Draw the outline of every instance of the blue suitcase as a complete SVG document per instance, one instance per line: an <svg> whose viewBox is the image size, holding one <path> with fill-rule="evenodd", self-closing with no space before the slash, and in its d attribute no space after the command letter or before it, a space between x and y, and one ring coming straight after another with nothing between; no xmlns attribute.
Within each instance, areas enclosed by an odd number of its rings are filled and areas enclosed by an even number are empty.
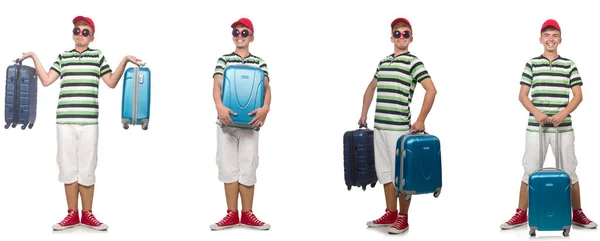
<svg viewBox="0 0 600 241"><path fill-rule="evenodd" d="M37 84L38 77L35 68L24 65L17 59L14 64L8 67L6 73L5 104L5 120L6 124L3 128L7 129L12 126L14 128L21 123L21 129L24 130L28 127L30 129L32 128L36 120L37 112Z"/></svg>
<svg viewBox="0 0 600 241"><path fill-rule="evenodd" d="M362 187L363 191L366 190L366 186L376 187L375 186L378 180L375 167L374 158L374 134L373 130L369 129L365 126L360 126L358 129L345 132L343 138L344 160L344 171L345 183L349 191L352 186Z"/></svg>
<svg viewBox="0 0 600 241"><path fill-rule="evenodd" d="M570 176L561 169L560 148L555 149L556 168L541 168L529 176L528 195L528 224L530 228L529 232L530 236L536 236L536 230L543 231L563 231L563 236L568 237L572 223L571 183ZM540 125L540 148L540 166L543 167L543 153L542 142L543 138L542 133L542 128ZM560 147L560 143L558 129L556 129L555 146Z"/></svg>
<svg viewBox="0 0 600 241"><path fill-rule="evenodd" d="M231 115L233 127L254 129L258 132L260 128L255 128L248 124L254 117L256 115L249 115L249 113L263 106L264 102L264 71L258 68L242 65L233 65L225 68L222 83L222 104L238 115Z"/></svg>
<svg viewBox="0 0 600 241"><path fill-rule="evenodd" d="M148 128L150 117L151 89L151 73L150 68L144 67L144 63L139 66L133 67L127 69L124 75L124 79L122 99L122 122L123 128L127 130L131 124L133 126L140 125L143 130L147 130Z"/></svg>
<svg viewBox="0 0 600 241"><path fill-rule="evenodd" d="M405 194L405 199L409 200L412 195L416 195L433 193L433 196L437 198L440 194L442 186L442 170L440 140L436 136L423 132L417 133L410 131L397 140L396 148L395 173L394 184L398 194Z"/></svg>

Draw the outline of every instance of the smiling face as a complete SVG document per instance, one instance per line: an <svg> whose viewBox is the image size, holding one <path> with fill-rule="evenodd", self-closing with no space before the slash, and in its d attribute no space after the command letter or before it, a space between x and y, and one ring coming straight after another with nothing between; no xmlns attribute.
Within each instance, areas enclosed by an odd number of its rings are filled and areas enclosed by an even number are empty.
<svg viewBox="0 0 600 241"><path fill-rule="evenodd" d="M253 42L254 38L253 33L250 29L243 25L239 24L232 29L232 39L235 44L237 48L247 48L251 42Z"/></svg>
<svg viewBox="0 0 600 241"><path fill-rule="evenodd" d="M545 29L541 32L540 41L540 42L544 47L545 51L553 52L555 51L562 40L561 36L561 32L556 29L556 28L551 27Z"/></svg>
<svg viewBox="0 0 600 241"><path fill-rule="evenodd" d="M72 37L77 47L87 47L94 39L94 33L91 28L91 27L87 22L83 21L78 21L74 26L73 33Z"/></svg>
<svg viewBox="0 0 600 241"><path fill-rule="evenodd" d="M413 40L412 31L406 23L400 22L394 26L390 39L396 49L405 50L407 49L409 45L412 41Z"/></svg>

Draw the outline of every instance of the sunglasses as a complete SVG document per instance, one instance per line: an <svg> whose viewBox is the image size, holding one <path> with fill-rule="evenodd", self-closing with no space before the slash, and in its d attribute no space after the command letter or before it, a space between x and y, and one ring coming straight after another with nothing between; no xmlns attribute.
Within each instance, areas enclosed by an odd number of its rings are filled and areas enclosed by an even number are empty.
<svg viewBox="0 0 600 241"><path fill-rule="evenodd" d="M74 28L73 31L73 35L77 36L78 35L81 33L82 36L87 37L90 35L90 30L86 29Z"/></svg>
<svg viewBox="0 0 600 241"><path fill-rule="evenodd" d="M407 30L401 33L400 31L394 31L393 33L393 37L397 39L401 37L401 36L405 38L409 38L411 35L411 33Z"/></svg>
<svg viewBox="0 0 600 241"><path fill-rule="evenodd" d="M246 37L250 34L248 30L242 30L241 33L240 32L238 29L234 29L232 32L232 36L235 37L241 36L239 35L241 34L242 37Z"/></svg>

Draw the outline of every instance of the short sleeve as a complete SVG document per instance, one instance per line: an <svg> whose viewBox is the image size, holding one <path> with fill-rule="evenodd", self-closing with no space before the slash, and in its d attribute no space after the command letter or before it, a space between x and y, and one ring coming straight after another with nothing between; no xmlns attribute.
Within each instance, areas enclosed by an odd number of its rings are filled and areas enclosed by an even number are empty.
<svg viewBox="0 0 600 241"><path fill-rule="evenodd" d="M571 68L570 75L569 80L570 78L570 86L571 88L576 86L579 85L583 85L582 80L579 73L575 63L572 63Z"/></svg>
<svg viewBox="0 0 600 241"><path fill-rule="evenodd" d="M266 62L262 59L260 59L259 62L259 68L264 72L264 76L266 77L270 77L269 76L268 74L268 70ZM269 78L269 82L270 82L270 78Z"/></svg>
<svg viewBox="0 0 600 241"><path fill-rule="evenodd" d="M60 53L53 64L52 63L51 69L58 73L60 76L61 74L62 68L62 56Z"/></svg>
<svg viewBox="0 0 600 241"><path fill-rule="evenodd" d="M418 82L418 83L427 78L430 77L430 76L424 65L422 61L415 57L412 61L411 65L410 74L414 81Z"/></svg>
<svg viewBox="0 0 600 241"><path fill-rule="evenodd" d="M113 72L109 65L107 60L103 54L101 52L100 54L100 58L99 62L100 70L100 77L104 76L105 74Z"/></svg>
<svg viewBox="0 0 600 241"><path fill-rule="evenodd" d="M381 68L381 66L383 62L383 60L379 62L376 69L374 76L375 79L378 79L378 75Z"/></svg>
<svg viewBox="0 0 600 241"><path fill-rule="evenodd" d="M522 85L526 85L530 87L532 86L533 77L532 72L532 67L531 62L527 62L523 71L520 83Z"/></svg>
<svg viewBox="0 0 600 241"><path fill-rule="evenodd" d="M220 57L217 61L215 69L213 76L214 78L214 76L220 74L218 75L223 75L226 64L226 60L222 57Z"/></svg>

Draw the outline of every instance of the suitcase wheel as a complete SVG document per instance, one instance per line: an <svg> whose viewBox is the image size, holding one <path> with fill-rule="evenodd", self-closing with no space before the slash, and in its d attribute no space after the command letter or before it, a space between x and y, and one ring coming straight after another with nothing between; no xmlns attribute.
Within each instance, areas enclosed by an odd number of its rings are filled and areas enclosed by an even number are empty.
<svg viewBox="0 0 600 241"><path fill-rule="evenodd" d="M406 201L410 200L412 195L410 194L406 194L404 198Z"/></svg>
<svg viewBox="0 0 600 241"><path fill-rule="evenodd" d="M125 123L123 123L123 127L125 130L129 129L129 124Z"/></svg>
<svg viewBox="0 0 600 241"><path fill-rule="evenodd" d="M564 237L568 237L569 235L570 230L568 229L564 229L563 231L563 235Z"/></svg>
<svg viewBox="0 0 600 241"><path fill-rule="evenodd" d="M347 190L350 191L351 190L351 186L347 186Z"/></svg>
<svg viewBox="0 0 600 241"><path fill-rule="evenodd" d="M26 123L25 125L24 123L21 127L22 130L25 130L27 127Z"/></svg>
<svg viewBox="0 0 600 241"><path fill-rule="evenodd" d="M437 198L439 197L441 191L435 191L433 194L434 197Z"/></svg>
<svg viewBox="0 0 600 241"><path fill-rule="evenodd" d="M147 130L148 129L149 121L150 120L145 119L141 121L141 125L143 130Z"/></svg>
<svg viewBox="0 0 600 241"><path fill-rule="evenodd" d="M531 229L529 232L529 234L531 237L535 237L536 235L536 234L535 230Z"/></svg>
<svg viewBox="0 0 600 241"><path fill-rule="evenodd" d="M10 126L13 128L15 128L17 124L15 123L14 123Z"/></svg>
<svg viewBox="0 0 600 241"><path fill-rule="evenodd" d="M6 129L8 129L10 126L11 125L7 123L4 127Z"/></svg>
<svg viewBox="0 0 600 241"><path fill-rule="evenodd" d="M32 128L34 124L35 123L30 123L28 126L29 129L33 129Z"/></svg>
<svg viewBox="0 0 600 241"><path fill-rule="evenodd" d="M373 189L376 185L376 182L375 182L371 184L371 186Z"/></svg>

